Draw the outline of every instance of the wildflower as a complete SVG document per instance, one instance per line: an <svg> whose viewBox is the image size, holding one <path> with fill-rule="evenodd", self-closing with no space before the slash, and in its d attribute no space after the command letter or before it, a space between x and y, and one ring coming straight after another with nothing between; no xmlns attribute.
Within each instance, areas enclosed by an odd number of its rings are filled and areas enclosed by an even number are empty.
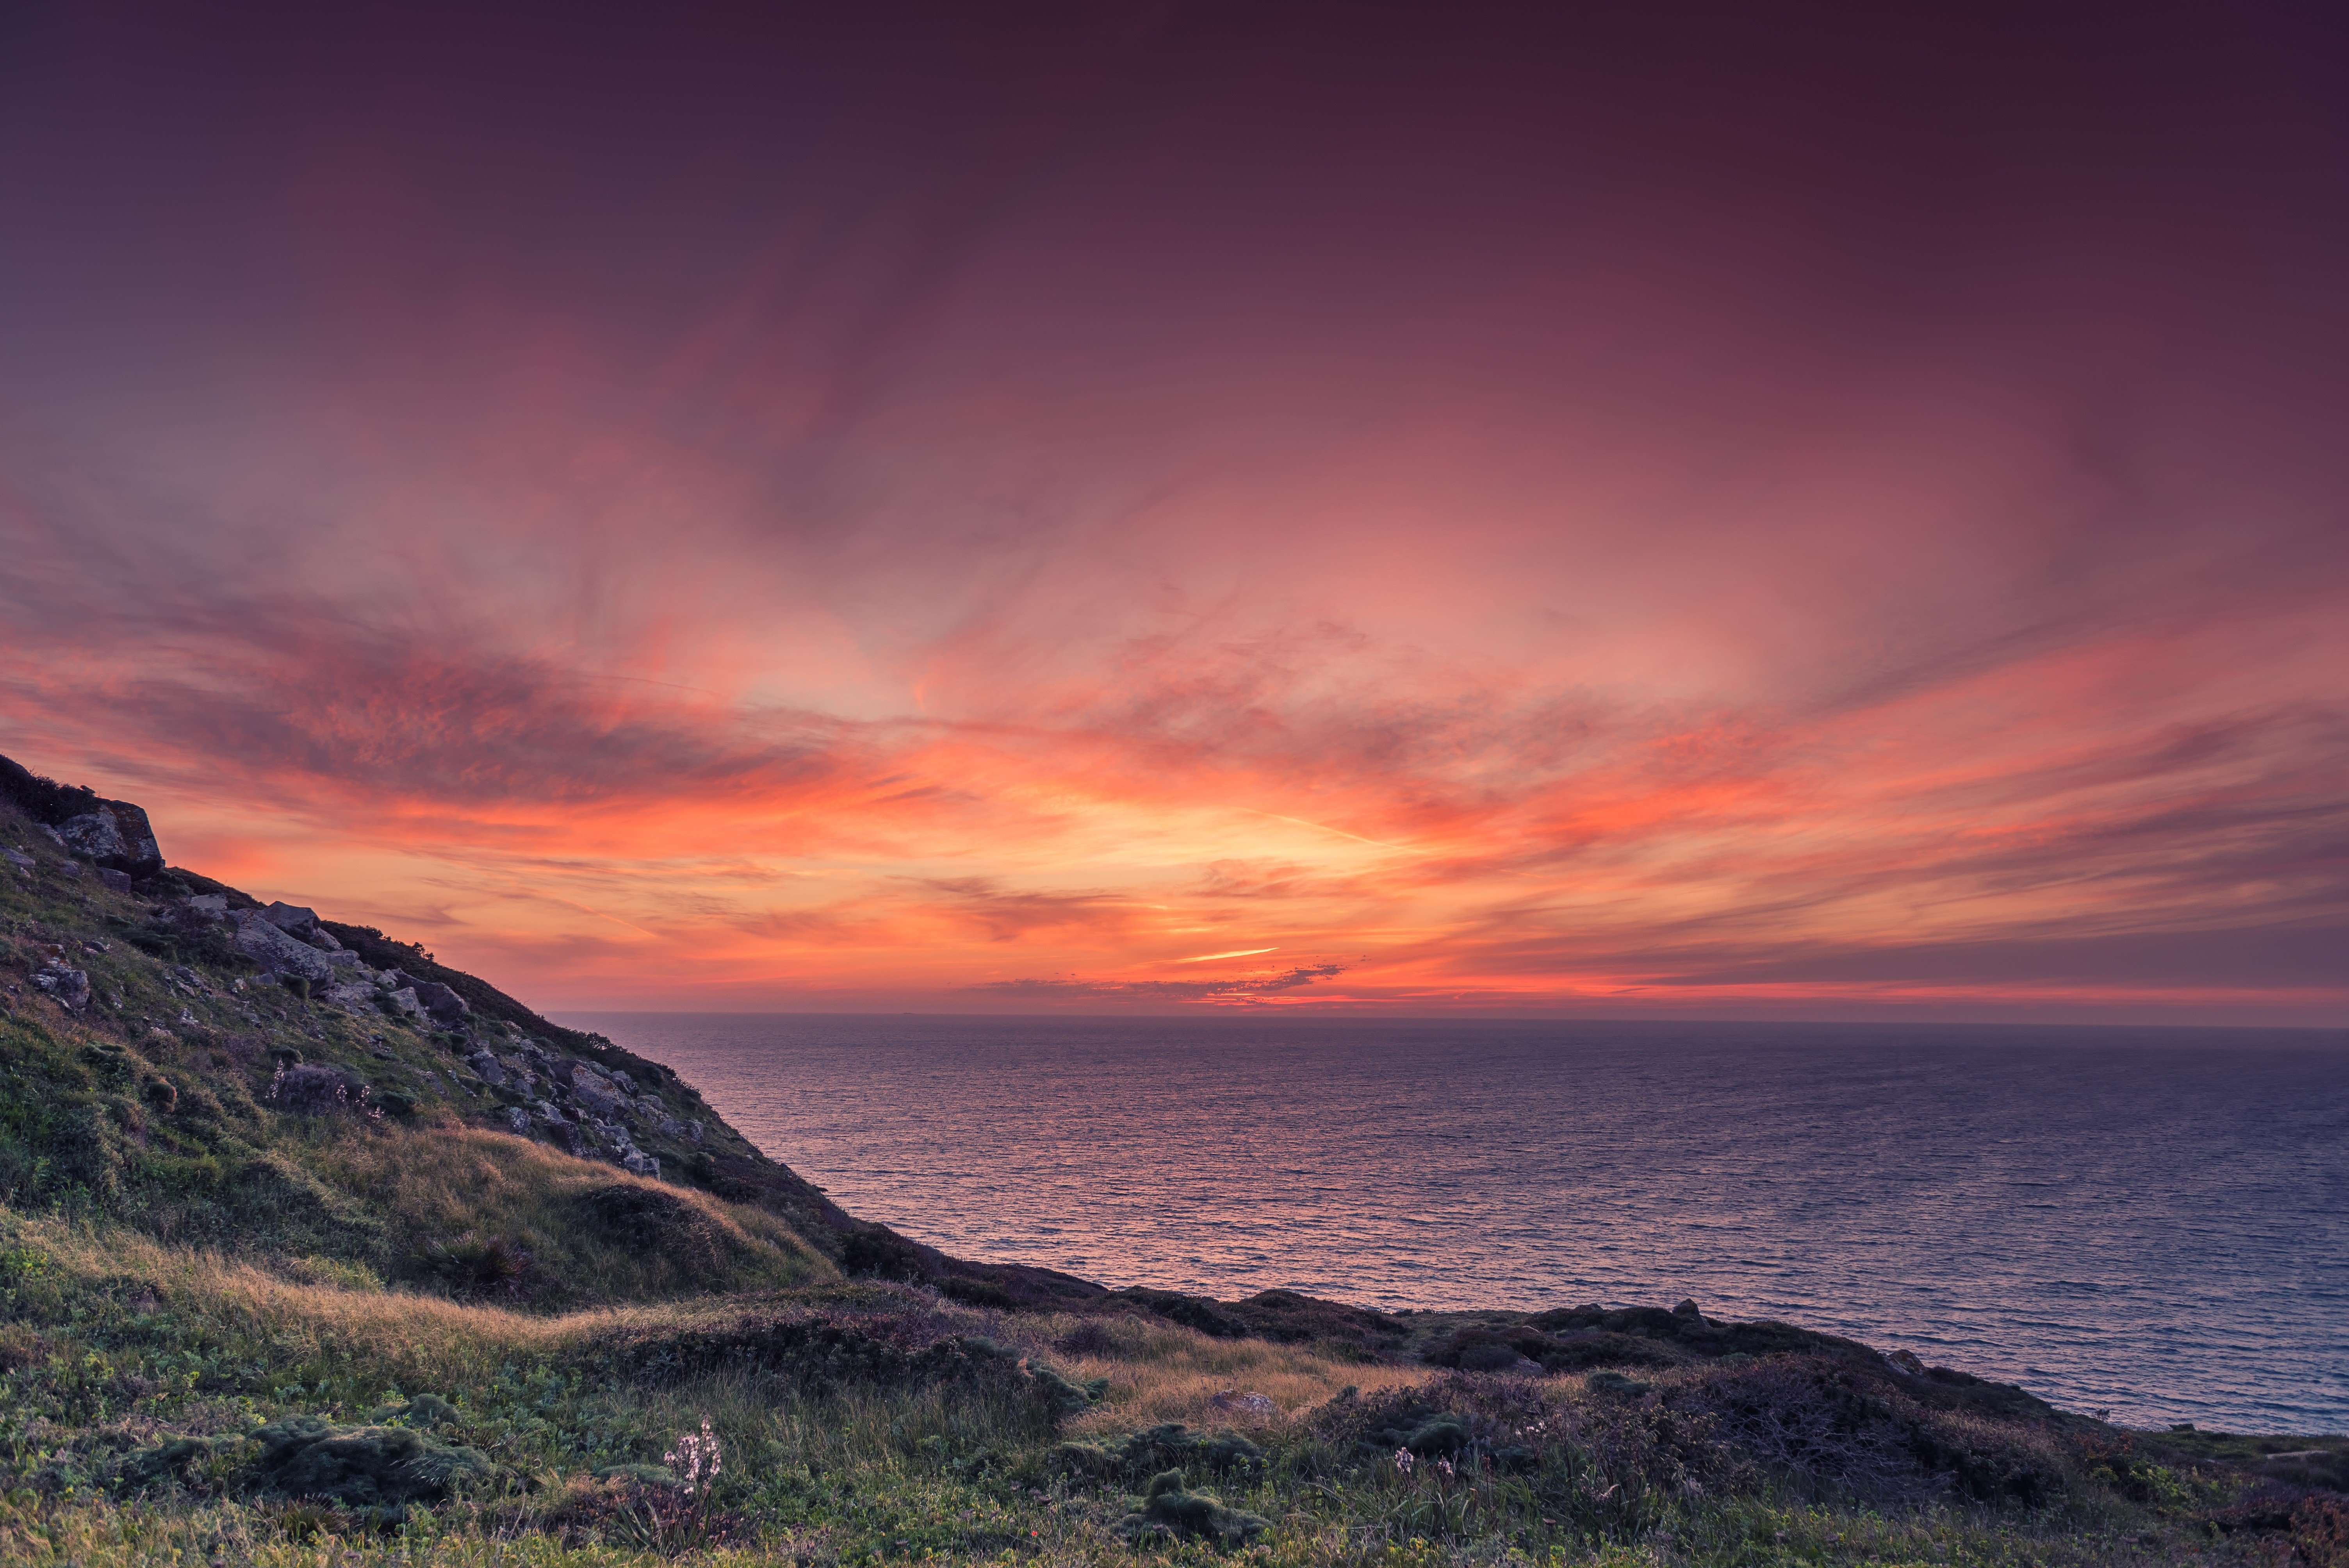
<svg viewBox="0 0 2349 1568"><path fill-rule="evenodd" d="M699 1432L681 1434L675 1449L664 1453L664 1461L680 1475L685 1491L688 1495L713 1485L721 1470L720 1446L713 1432L709 1420L705 1417L701 1421Z"/></svg>
<svg viewBox="0 0 2349 1568"><path fill-rule="evenodd" d="M1435 1462L1435 1466L1446 1478L1454 1474L1454 1469L1453 1462L1448 1459L1440 1458Z"/></svg>
<svg viewBox="0 0 2349 1568"><path fill-rule="evenodd" d="M1400 1448L1395 1451L1394 1462L1398 1471L1406 1476L1412 1473L1414 1463L1414 1457L1407 1448Z"/></svg>

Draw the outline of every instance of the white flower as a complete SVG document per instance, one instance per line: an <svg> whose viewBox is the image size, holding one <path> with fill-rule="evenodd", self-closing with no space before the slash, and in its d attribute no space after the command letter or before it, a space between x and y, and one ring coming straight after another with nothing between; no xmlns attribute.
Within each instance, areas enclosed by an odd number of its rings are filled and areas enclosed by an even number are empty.
<svg viewBox="0 0 2349 1568"><path fill-rule="evenodd" d="M721 1470L721 1450L707 1417L702 1419L698 1433L688 1432L678 1438L676 1448L663 1454L664 1461L681 1475L686 1493L689 1494L714 1482Z"/></svg>

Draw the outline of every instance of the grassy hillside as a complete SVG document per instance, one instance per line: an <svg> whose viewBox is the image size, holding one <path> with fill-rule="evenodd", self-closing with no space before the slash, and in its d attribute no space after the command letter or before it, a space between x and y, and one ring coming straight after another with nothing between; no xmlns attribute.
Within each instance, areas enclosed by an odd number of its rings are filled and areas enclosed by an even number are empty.
<svg viewBox="0 0 2349 1568"><path fill-rule="evenodd" d="M1725 1323L1682 1306L1390 1315L1278 1291L1229 1303L947 1257L851 1217L741 1140L667 1068L550 1024L492 986L371 930L259 907L233 889L110 851L87 821L97 796L1 782L0 1062L0 1562L230 1563L1008 1561L1322 1563L2349 1563L2349 1441L2120 1430L1983 1381L1785 1325Z"/></svg>

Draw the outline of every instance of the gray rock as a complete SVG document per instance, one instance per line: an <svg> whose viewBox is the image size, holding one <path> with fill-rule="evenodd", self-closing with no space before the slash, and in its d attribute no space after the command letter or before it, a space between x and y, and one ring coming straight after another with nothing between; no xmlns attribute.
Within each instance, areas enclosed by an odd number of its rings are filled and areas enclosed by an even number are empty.
<svg viewBox="0 0 2349 1568"><path fill-rule="evenodd" d="M392 1016L414 1018L421 1016L422 1009L412 988L398 988L388 990L378 990L376 998L378 1006Z"/></svg>
<svg viewBox="0 0 2349 1568"><path fill-rule="evenodd" d="M415 982L410 987L423 1011L437 1022L452 1028L460 1026L470 1017L471 1008L462 997L447 985L435 982Z"/></svg>
<svg viewBox="0 0 2349 1568"><path fill-rule="evenodd" d="M502 1113L503 1119L513 1132L525 1136L529 1133L531 1125L531 1115L526 1108L516 1106L506 1108Z"/></svg>
<svg viewBox="0 0 2349 1568"><path fill-rule="evenodd" d="M318 918L315 910L277 901L272 903L263 913L264 917L278 929L292 934L301 935L317 928Z"/></svg>
<svg viewBox="0 0 2349 1568"><path fill-rule="evenodd" d="M80 862L68 859L58 861L56 869L60 875L78 879L83 870Z"/></svg>
<svg viewBox="0 0 2349 1568"><path fill-rule="evenodd" d="M75 852L93 860L128 855L130 848L111 812L102 810L72 818L58 826L58 834L66 846Z"/></svg>
<svg viewBox="0 0 2349 1568"><path fill-rule="evenodd" d="M250 913L238 923L233 944L271 974L295 974L311 981L326 981L334 971L324 954L287 934L266 918Z"/></svg>
<svg viewBox="0 0 2349 1568"><path fill-rule="evenodd" d="M0 846L0 859L4 859L10 864L21 870L29 871L37 864L33 856L13 848Z"/></svg>
<svg viewBox="0 0 2349 1568"><path fill-rule="evenodd" d="M323 992L323 999L337 1006L353 1009L372 1006L378 994L375 986L369 982L356 980L340 976Z"/></svg>
<svg viewBox="0 0 2349 1568"><path fill-rule="evenodd" d="M630 1150L621 1160L622 1167L634 1174L648 1178L658 1178L660 1168L658 1160L639 1150Z"/></svg>
<svg viewBox="0 0 2349 1568"><path fill-rule="evenodd" d="M227 900L223 894L202 894L190 896L185 902L186 907L201 913L214 916L225 916L227 913Z"/></svg>
<svg viewBox="0 0 2349 1568"><path fill-rule="evenodd" d="M123 801L99 801L97 810L72 818L49 832L60 845L90 860L136 876L150 875L162 870L162 861L144 810Z"/></svg>
<svg viewBox="0 0 2349 1568"><path fill-rule="evenodd" d="M656 1118L654 1123L655 1129L663 1138L676 1139L686 1136L687 1129L684 1123L672 1117L662 1115Z"/></svg>
<svg viewBox="0 0 2349 1568"><path fill-rule="evenodd" d="M52 960L35 971L31 977L36 986L75 1013L79 1013L87 1007L90 995L89 980L85 971L66 965L60 961Z"/></svg>
<svg viewBox="0 0 2349 1568"><path fill-rule="evenodd" d="M355 953L338 949L326 950L327 962L336 967L355 973L373 985L373 973L367 969L360 956Z"/></svg>
<svg viewBox="0 0 2349 1568"><path fill-rule="evenodd" d="M102 883L111 891L127 893L131 890L132 881L129 874L109 867L100 867L96 873Z"/></svg>
<svg viewBox="0 0 2349 1568"><path fill-rule="evenodd" d="M631 1099L636 1099L636 1081L625 1073L613 1073L612 1078L613 1086Z"/></svg>
<svg viewBox="0 0 2349 1568"><path fill-rule="evenodd" d="M587 1113L600 1119L609 1120L623 1114L626 1109L625 1102L591 1078L584 1081L574 1080L574 1092L581 1106Z"/></svg>
<svg viewBox="0 0 2349 1568"><path fill-rule="evenodd" d="M467 1058L469 1067L485 1082L493 1086L502 1086L507 1080L507 1073L496 1057L486 1050L481 1050Z"/></svg>
<svg viewBox="0 0 2349 1568"><path fill-rule="evenodd" d="M705 1133L705 1125L700 1119L689 1119L685 1124L690 1141L698 1146L704 1142Z"/></svg>

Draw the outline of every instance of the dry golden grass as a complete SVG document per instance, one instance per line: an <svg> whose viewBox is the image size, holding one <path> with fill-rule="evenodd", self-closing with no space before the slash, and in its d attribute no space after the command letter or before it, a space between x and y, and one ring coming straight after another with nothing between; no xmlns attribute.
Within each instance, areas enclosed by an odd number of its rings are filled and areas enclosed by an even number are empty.
<svg viewBox="0 0 2349 1568"><path fill-rule="evenodd" d="M703 1192L636 1177L512 1135L479 1129L394 1129L321 1141L302 1151L304 1162L331 1186L394 1218L404 1247L496 1238L533 1256L535 1272L575 1296L601 1299L644 1299L717 1290L787 1288L839 1277L834 1265L781 1219L760 1210L725 1202ZM692 1212L689 1225L657 1227L650 1237L605 1235L584 1216L578 1200L592 1190L632 1185L682 1203Z"/></svg>
<svg viewBox="0 0 2349 1568"><path fill-rule="evenodd" d="M1366 1393L1424 1381L1437 1374L1430 1368L1357 1365L1327 1359L1306 1347L1211 1338L1174 1325L1129 1316L1102 1323L1111 1346L1096 1351L1050 1358L1079 1381L1106 1377L1110 1386L1102 1405L1071 1423L1071 1431L1085 1436L1175 1420L1193 1425L1241 1426L1275 1423L1331 1398L1350 1385ZM1275 1402L1278 1417L1256 1418L1210 1406L1210 1398L1226 1390L1262 1394ZM1055 1336L1074 1327L1077 1320L1063 1318L1055 1323Z"/></svg>
<svg viewBox="0 0 2349 1568"><path fill-rule="evenodd" d="M478 1382L514 1357L557 1353L575 1342L631 1327L674 1327L705 1315L723 1315L727 1302L649 1305L543 1315L383 1288L367 1281L346 1284L320 1277L337 1267L305 1259L290 1266L161 1243L136 1232L0 1211L0 1243L39 1251L68 1286L105 1284L118 1293L131 1280L153 1295L157 1306L272 1346L279 1359L295 1361L350 1359L418 1388L454 1388Z"/></svg>

